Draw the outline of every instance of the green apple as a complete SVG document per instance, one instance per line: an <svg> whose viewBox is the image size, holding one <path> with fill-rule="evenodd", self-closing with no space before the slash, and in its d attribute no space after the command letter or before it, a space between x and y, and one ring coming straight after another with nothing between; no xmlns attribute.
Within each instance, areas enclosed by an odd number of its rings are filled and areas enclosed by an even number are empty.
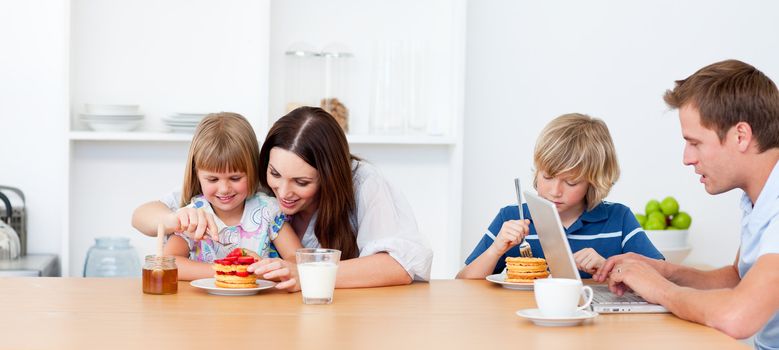
<svg viewBox="0 0 779 350"><path fill-rule="evenodd" d="M638 222L640 226L644 227L645 224L647 220L647 218L645 215L639 214L634 214L636 219Z"/></svg>
<svg viewBox="0 0 779 350"><path fill-rule="evenodd" d="M646 223L644 227L645 230L663 230L666 228L665 219L660 219L649 217L648 216Z"/></svg>
<svg viewBox="0 0 779 350"><path fill-rule="evenodd" d="M675 228L682 229L687 229L690 227L691 223L691 216L685 212L679 212L675 215L674 215L671 221L671 226Z"/></svg>
<svg viewBox="0 0 779 350"><path fill-rule="evenodd" d="M679 205L677 201L674 197L668 196L662 200L659 205L661 212L667 216L676 215L679 211Z"/></svg>
<svg viewBox="0 0 779 350"><path fill-rule="evenodd" d="M664 230L666 227L666 218L660 211L655 211L648 214L646 222L644 228L648 230Z"/></svg>
<svg viewBox="0 0 779 350"><path fill-rule="evenodd" d="M648 201L645 207L645 212L647 216L651 213L654 212L659 212L661 211L660 207L660 203L656 200L652 199L653 200Z"/></svg>

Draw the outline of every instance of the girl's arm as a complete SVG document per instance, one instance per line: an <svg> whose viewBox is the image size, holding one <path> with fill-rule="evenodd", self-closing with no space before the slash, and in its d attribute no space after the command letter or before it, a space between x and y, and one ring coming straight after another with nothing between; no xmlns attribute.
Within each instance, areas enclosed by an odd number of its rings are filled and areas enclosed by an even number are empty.
<svg viewBox="0 0 779 350"><path fill-rule="evenodd" d="M214 271L211 264L203 262L193 261L189 259L189 247L184 239L175 235L169 236L169 239L164 248L164 255L169 255L176 256L176 264L178 268L178 279L181 280L188 281L197 279L213 277Z"/></svg>
<svg viewBox="0 0 779 350"><path fill-rule="evenodd" d="M296 259L296 250L302 247L300 240L289 223L283 223L279 231L277 236L273 241L273 242L279 253L282 259L295 263Z"/></svg>
<svg viewBox="0 0 779 350"><path fill-rule="evenodd" d="M166 231L168 234L173 232L172 226L174 226L174 223L170 222L170 226L166 221L173 221L169 219L173 212L163 203L159 201L154 201L145 203L134 210L132 217L132 226L145 235L153 237L157 235L157 223L165 223Z"/></svg>
<svg viewBox="0 0 779 350"><path fill-rule="evenodd" d="M197 209L189 207L182 208L175 212L168 207L161 201L152 201L142 205L135 210L132 217L132 226L147 236L157 236L156 232L158 223L163 223L166 235L176 232L182 232L195 240L200 240L206 233L214 235L219 231L214 219L213 214L207 212L201 208ZM216 240L218 237L211 236Z"/></svg>

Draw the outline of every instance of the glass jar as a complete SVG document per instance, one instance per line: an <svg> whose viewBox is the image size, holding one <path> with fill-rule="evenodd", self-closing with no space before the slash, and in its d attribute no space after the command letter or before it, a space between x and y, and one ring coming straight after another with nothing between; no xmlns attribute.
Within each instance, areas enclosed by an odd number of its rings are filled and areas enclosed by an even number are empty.
<svg viewBox="0 0 779 350"><path fill-rule="evenodd" d="M338 44L331 44L324 48L321 54L323 76L321 85L322 87L321 98L319 102L319 106L331 114L345 132L349 131L349 91L349 84L352 54L345 46Z"/></svg>
<svg viewBox="0 0 779 350"><path fill-rule="evenodd" d="M346 133L349 128L349 88L351 76L351 59L353 55L343 44L330 44L320 51L313 49L310 45L303 43L295 43L285 53L285 114L298 107L305 106L321 107L330 113Z"/></svg>
<svg viewBox="0 0 779 350"><path fill-rule="evenodd" d="M95 244L88 250L85 262L83 274L84 277L138 277L140 274L140 264L136 250L129 243L129 238L113 237L101 237L95 239Z"/></svg>
<svg viewBox="0 0 779 350"><path fill-rule="evenodd" d="M165 256L147 255L145 258L145 263L143 267L143 292L147 294L155 294L160 295L177 293L178 279L177 272L178 272L174 256Z"/></svg>
<svg viewBox="0 0 779 350"><path fill-rule="evenodd" d="M319 106L321 77L322 73L320 66L321 53L313 49L309 44L303 43L296 43L289 48L285 53L285 71L286 77L284 81L285 87L285 114L301 106Z"/></svg>

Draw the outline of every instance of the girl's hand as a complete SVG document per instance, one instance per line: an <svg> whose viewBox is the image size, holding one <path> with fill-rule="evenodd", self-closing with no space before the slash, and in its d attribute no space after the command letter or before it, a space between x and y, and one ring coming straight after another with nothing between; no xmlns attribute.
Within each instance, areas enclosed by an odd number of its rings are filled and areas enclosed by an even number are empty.
<svg viewBox="0 0 779 350"><path fill-rule="evenodd" d="M585 248L580 250L573 254L574 259L578 269L585 272L594 275L605 263L607 261L592 248Z"/></svg>
<svg viewBox="0 0 779 350"><path fill-rule="evenodd" d="M529 220L511 220L504 222L499 232L490 248L493 252L499 256L501 256L506 253L509 249L519 244L529 232Z"/></svg>
<svg viewBox="0 0 779 350"><path fill-rule="evenodd" d="M219 241L218 233L218 229L212 214L207 212L202 208L195 209L195 208L184 207L175 212L170 214L165 220L165 227L173 229L174 232L180 232L184 233L194 240L197 241L201 240L205 234L210 235L213 240Z"/></svg>
<svg viewBox="0 0 779 350"><path fill-rule="evenodd" d="M265 258L251 265L247 269L248 271L257 275L264 279L278 281L275 287L278 289L286 290L289 292L295 292L300 291L300 285L298 281L298 272L295 264L289 262L278 258Z"/></svg>

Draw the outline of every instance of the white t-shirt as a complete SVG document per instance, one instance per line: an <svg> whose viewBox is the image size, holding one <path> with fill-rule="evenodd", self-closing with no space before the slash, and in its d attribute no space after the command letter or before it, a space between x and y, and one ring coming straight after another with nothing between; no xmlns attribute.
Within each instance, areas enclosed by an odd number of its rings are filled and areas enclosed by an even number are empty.
<svg viewBox="0 0 779 350"><path fill-rule="evenodd" d="M354 187L357 210L351 222L357 229L357 243L361 257L372 255L384 251L397 260L414 280L429 281L433 254L428 238L419 232L414 214L404 195L387 181L372 164L362 161L352 161ZM301 244L308 248L321 247L314 233L314 226L317 216L316 212L301 239ZM181 192L172 192L160 200L173 210L177 210Z"/></svg>

